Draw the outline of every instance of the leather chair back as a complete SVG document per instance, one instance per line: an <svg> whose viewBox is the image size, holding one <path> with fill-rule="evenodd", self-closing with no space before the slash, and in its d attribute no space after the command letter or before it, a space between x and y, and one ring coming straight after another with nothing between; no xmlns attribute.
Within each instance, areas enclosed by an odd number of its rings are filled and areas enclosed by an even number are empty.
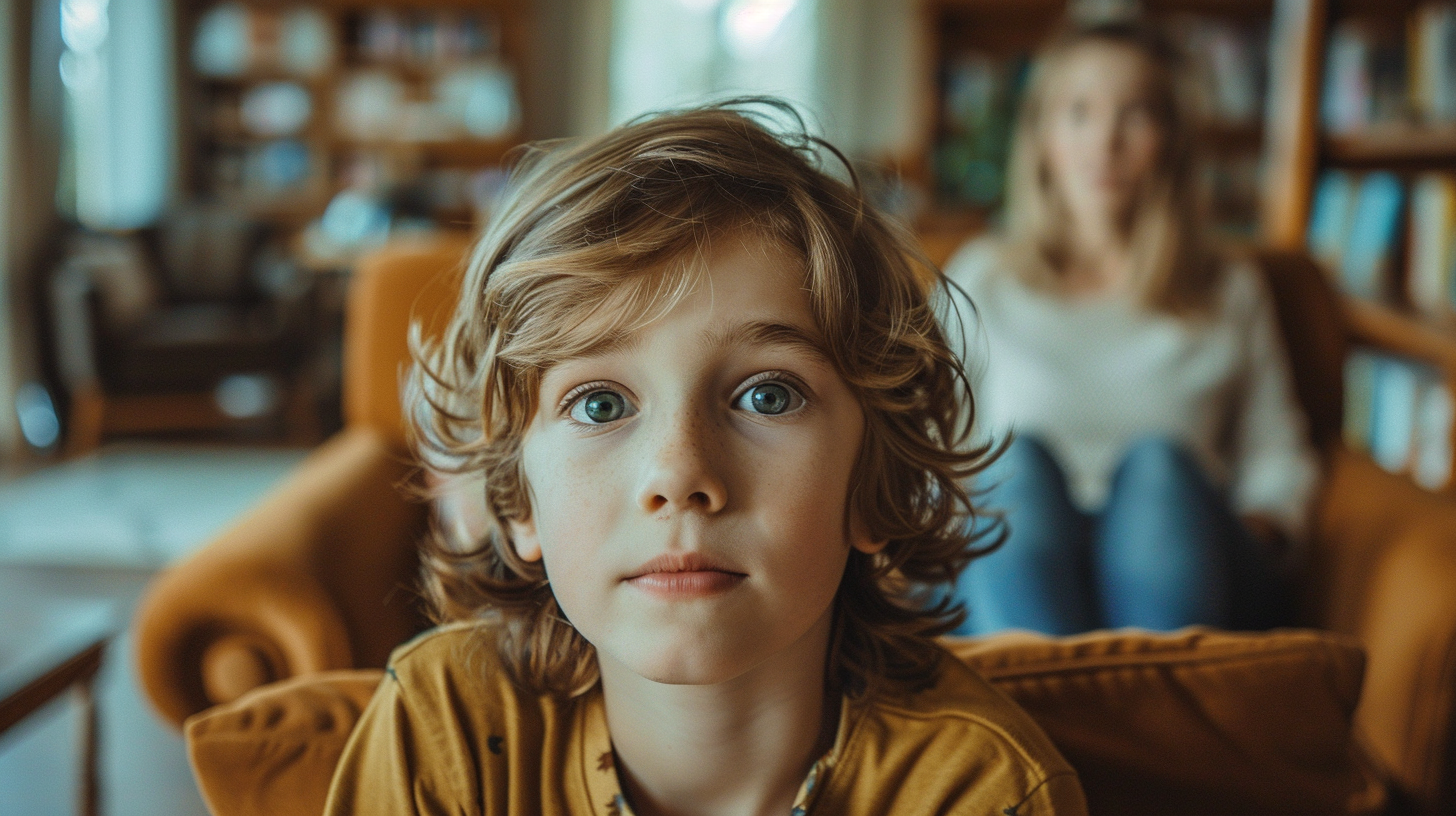
<svg viewBox="0 0 1456 816"><path fill-rule="evenodd" d="M1348 349L1347 332L1340 298L1325 272L1308 255L1298 252L1270 250L1259 253L1256 258L1273 296L1284 342L1288 351L1298 399L1306 413L1311 439L1316 447L1327 454L1340 442L1343 418L1344 362Z"/></svg>
<svg viewBox="0 0 1456 816"><path fill-rule="evenodd" d="M431 237L427 240L394 242L361 260L353 274L346 314L343 388L344 414L347 425L365 424L379 430L394 447L402 450L406 444L401 405L401 384L411 362L407 339L410 322L420 320L426 337L436 334L446 325L457 300L470 242L470 234L462 232Z"/></svg>

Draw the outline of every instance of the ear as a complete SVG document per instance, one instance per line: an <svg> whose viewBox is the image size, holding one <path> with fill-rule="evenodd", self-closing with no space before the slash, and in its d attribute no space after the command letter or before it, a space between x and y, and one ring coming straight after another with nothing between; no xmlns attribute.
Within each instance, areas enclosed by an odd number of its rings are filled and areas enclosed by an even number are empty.
<svg viewBox="0 0 1456 816"><path fill-rule="evenodd" d="M866 526L858 513L854 513L850 525L850 544L854 549L867 554L876 554L885 548L888 543L887 539L876 540L872 538Z"/></svg>
<svg viewBox="0 0 1456 816"><path fill-rule="evenodd" d="M536 562L542 560L542 551L536 526L533 519L520 520L512 519L507 522L509 527L513 546L518 557L527 562Z"/></svg>

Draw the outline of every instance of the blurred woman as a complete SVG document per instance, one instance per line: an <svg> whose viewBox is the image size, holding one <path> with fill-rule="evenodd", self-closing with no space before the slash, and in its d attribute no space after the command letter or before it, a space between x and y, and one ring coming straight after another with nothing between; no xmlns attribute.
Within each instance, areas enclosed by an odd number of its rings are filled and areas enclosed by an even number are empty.
<svg viewBox="0 0 1456 816"><path fill-rule="evenodd" d="M946 272L971 297L946 320L979 368L975 391L987 432L1014 441L978 484L1009 521L1009 538L999 550L971 565L958 588L969 607L971 632L1024 628L1058 635L1124 625L1164 631L1193 624L1259 629L1277 623L1282 573L1295 558L1319 469L1293 388L1269 293L1255 268L1219 257L1207 232L1195 178L1196 126L1179 56L1167 42L1149 29L1127 24L1107 24L1064 31L1040 53L1031 77L1012 146L1005 234L975 241L958 252Z"/></svg>

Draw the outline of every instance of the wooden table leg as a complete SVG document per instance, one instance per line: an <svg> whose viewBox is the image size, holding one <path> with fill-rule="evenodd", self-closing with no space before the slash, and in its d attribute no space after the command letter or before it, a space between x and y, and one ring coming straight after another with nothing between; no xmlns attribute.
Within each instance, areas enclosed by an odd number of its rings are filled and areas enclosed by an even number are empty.
<svg viewBox="0 0 1456 816"><path fill-rule="evenodd" d="M82 816L97 816L99 809L99 711L95 697L95 674L93 673L78 682L75 687L80 719L82 749L79 800L79 810Z"/></svg>

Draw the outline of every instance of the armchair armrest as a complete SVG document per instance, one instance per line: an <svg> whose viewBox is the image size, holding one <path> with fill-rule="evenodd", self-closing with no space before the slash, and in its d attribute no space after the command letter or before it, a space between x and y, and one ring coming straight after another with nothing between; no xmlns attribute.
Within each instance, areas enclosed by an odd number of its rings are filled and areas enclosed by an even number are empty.
<svg viewBox="0 0 1456 816"><path fill-rule="evenodd" d="M154 582L137 613L137 664L144 688L160 712L175 724L210 706L232 700L260 685L310 672L361 667L382 667L391 649L424 627L414 599L417 565L415 546L426 517L426 508L402 494L399 484L411 474L403 456L372 429L357 426L341 432L310 455L287 480L227 532Z"/></svg>
<svg viewBox="0 0 1456 816"><path fill-rule="evenodd" d="M1311 611L1319 625L1357 637L1367 649L1368 665L1363 695L1355 719L1373 753L1384 763L1397 786L1423 812L1448 812L1454 801L1450 781L1456 779L1452 737L1456 724L1456 590L1456 503L1418 489L1406 479L1386 473L1366 457L1339 447L1330 460L1331 468L1316 520L1316 543L1309 568Z"/></svg>

